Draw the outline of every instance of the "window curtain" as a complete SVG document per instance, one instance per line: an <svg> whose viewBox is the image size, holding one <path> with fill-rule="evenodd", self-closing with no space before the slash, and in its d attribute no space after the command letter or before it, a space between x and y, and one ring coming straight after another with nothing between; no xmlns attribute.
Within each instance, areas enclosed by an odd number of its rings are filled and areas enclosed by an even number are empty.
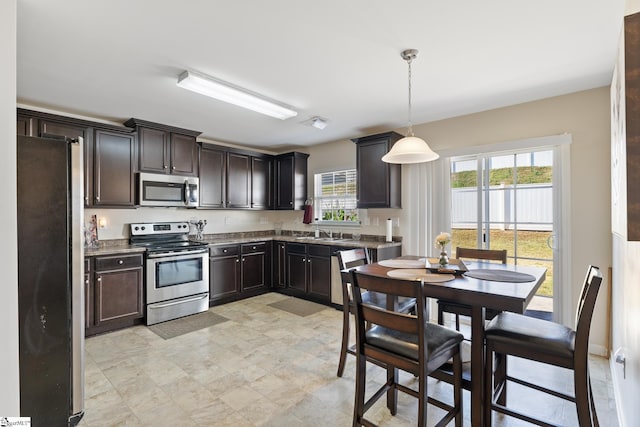
<svg viewBox="0 0 640 427"><path fill-rule="evenodd" d="M450 232L450 167L449 158L442 158L428 163L408 165L409 200L411 200L410 225L412 233L406 247L406 254L417 254L421 256L436 256L436 250L433 243L436 235L443 231Z"/></svg>

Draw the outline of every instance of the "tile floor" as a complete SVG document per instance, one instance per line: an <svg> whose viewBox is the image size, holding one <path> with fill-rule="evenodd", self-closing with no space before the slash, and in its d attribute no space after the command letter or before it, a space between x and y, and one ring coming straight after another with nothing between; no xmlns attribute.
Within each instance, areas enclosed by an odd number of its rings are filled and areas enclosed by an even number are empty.
<svg viewBox="0 0 640 427"><path fill-rule="evenodd" d="M226 317L229 321L165 341L143 325L86 339L86 400L85 415L79 427L110 426L269 426L277 427L300 426L350 426L352 418L355 358L349 357L344 377L335 377L341 332L341 312L330 307L308 317L300 317L266 305L287 297L276 293L270 293L250 299L211 308L213 312ZM617 427L615 407L607 360L593 356L591 368L601 426ZM518 393L512 388L513 404L535 407L534 413L543 414L565 426L577 426L573 405L534 392ZM400 393L398 414L393 418L381 402L370 410L370 418L382 427L416 425L417 405L415 399ZM513 370L554 382L560 389L571 390L571 374L561 369L545 367L531 369L531 362L513 361ZM429 391L450 398L450 385L433 381ZM384 371L371 365L369 377L375 384L384 381ZM469 418L469 394L464 392L465 427L474 425ZM497 416L495 426L514 426L525 424ZM435 416L438 409L429 407ZM405 375L406 383L414 379Z"/></svg>

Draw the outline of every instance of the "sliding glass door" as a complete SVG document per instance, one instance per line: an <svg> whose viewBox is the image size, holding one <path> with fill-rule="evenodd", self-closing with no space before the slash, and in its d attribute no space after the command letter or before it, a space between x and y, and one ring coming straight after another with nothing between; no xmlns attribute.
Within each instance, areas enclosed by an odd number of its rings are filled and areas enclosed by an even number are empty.
<svg viewBox="0 0 640 427"><path fill-rule="evenodd" d="M554 150L548 148L539 150L515 151L451 158L451 210L452 250L455 257L455 246L464 247L507 250L509 263L547 267L547 278L538 293L542 298L536 298L528 308L535 310L553 312L554 246L555 225L554 202L556 198L554 184Z"/></svg>

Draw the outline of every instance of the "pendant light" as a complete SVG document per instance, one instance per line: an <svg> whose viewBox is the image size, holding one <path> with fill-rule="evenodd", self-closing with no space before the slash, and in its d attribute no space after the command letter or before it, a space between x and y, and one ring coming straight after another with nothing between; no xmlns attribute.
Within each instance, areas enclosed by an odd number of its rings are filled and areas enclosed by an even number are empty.
<svg viewBox="0 0 640 427"><path fill-rule="evenodd" d="M406 49L401 54L402 58L408 63L408 135L395 143L389 152L382 157L382 161L389 163L400 164L422 163L432 161L438 159L439 155L433 151L423 139L414 136L411 118L411 61L417 57L418 50L414 49Z"/></svg>

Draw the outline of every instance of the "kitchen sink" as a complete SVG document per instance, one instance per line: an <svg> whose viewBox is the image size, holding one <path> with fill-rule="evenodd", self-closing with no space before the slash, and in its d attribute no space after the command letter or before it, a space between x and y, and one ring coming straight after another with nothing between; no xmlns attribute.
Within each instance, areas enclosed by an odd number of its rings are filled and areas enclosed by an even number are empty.
<svg viewBox="0 0 640 427"><path fill-rule="evenodd" d="M297 239L295 240L303 240L311 242L313 241L334 242L343 242L348 241L351 239L340 238L324 237L320 237L316 238L312 236L300 236L295 238Z"/></svg>

